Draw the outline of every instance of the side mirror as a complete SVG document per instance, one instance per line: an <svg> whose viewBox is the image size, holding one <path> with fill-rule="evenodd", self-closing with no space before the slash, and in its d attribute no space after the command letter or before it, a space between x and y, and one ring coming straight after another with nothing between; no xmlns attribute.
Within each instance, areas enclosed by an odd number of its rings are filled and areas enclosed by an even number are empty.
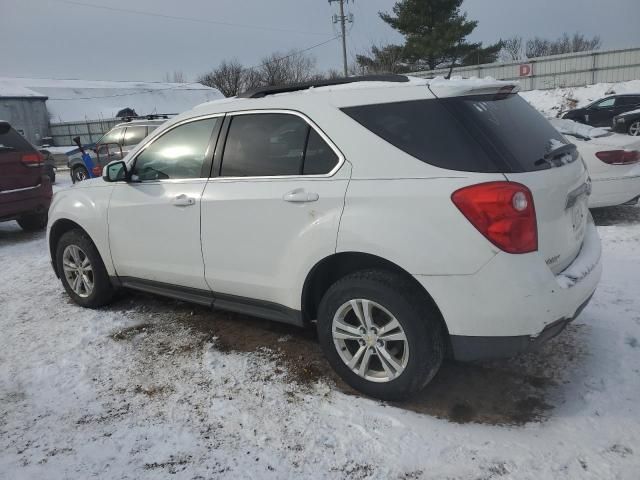
<svg viewBox="0 0 640 480"><path fill-rule="evenodd" d="M11 129L11 125L8 122L4 121L0 121L0 134L6 134Z"/></svg>
<svg viewBox="0 0 640 480"><path fill-rule="evenodd" d="M125 161L115 161L108 164L104 169L103 179L108 182L113 182L128 181L128 173Z"/></svg>

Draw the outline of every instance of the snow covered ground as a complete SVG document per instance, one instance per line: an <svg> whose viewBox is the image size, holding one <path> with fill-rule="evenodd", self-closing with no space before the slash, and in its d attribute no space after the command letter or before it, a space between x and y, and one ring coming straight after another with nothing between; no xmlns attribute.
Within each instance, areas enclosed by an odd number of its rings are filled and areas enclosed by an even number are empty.
<svg viewBox="0 0 640 480"><path fill-rule="evenodd" d="M640 208L622 207L594 212L604 244L605 276L592 302L573 326L539 352L508 361L471 365L448 364L424 392L409 403L390 405L353 395L329 371L310 332L237 315L214 312L178 302L137 294L123 294L113 306L95 312L72 305L50 267L44 235L23 233L13 221L0 226L0 479L102 478L107 479L186 478L347 478L484 480L493 479L638 479L640 458ZM59 188L70 182L61 175Z"/></svg>

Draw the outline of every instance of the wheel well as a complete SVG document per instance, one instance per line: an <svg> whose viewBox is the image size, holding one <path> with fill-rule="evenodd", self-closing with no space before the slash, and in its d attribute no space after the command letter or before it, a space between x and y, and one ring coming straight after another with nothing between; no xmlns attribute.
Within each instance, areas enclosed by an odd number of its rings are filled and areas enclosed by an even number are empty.
<svg viewBox="0 0 640 480"><path fill-rule="evenodd" d="M78 224L68 219L61 219L56 221L50 229L49 238L49 243L50 255L53 261L53 267L56 274L59 278L59 273L57 270L57 263L55 260L56 247L58 242L62 235L71 230L78 229L85 233L88 236L87 232Z"/></svg>
<svg viewBox="0 0 640 480"><path fill-rule="evenodd" d="M439 309L431 296L426 290L414 277L401 267L383 258L374 255L357 252L341 252L325 258L318 263L309 273L304 283L302 295L302 308L303 318L308 322L317 318L317 312L319 304L324 294L332 284L341 278L354 272L371 269L376 269L390 271L398 274L410 281L420 291L424 293L425 297L431 305L439 318L448 338L448 329Z"/></svg>

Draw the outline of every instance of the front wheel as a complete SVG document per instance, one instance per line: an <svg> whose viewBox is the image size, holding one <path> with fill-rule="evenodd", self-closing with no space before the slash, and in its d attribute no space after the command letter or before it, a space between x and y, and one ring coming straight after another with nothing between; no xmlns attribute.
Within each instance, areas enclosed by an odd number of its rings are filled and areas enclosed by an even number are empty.
<svg viewBox="0 0 640 480"><path fill-rule="evenodd" d="M318 314L318 334L321 345L332 367L350 386L370 396L386 400L397 400L405 398L421 389L431 380L438 370L444 357L444 332L437 314L424 294L402 276L387 271L369 270L348 275L331 286L321 301Z"/></svg>
<svg viewBox="0 0 640 480"><path fill-rule="evenodd" d="M89 178L89 175L87 169L83 166L77 166L72 169L72 171L71 175L73 183L75 183L83 181Z"/></svg>
<svg viewBox="0 0 640 480"><path fill-rule="evenodd" d="M63 234L58 242L56 249L56 268L65 289L74 302L84 307L95 308L109 303L113 295L114 290L103 262L98 251L89 237L82 230L72 230Z"/></svg>
<svg viewBox="0 0 640 480"><path fill-rule="evenodd" d="M640 120L636 120L630 124L628 130L628 134L632 136L640 136Z"/></svg>

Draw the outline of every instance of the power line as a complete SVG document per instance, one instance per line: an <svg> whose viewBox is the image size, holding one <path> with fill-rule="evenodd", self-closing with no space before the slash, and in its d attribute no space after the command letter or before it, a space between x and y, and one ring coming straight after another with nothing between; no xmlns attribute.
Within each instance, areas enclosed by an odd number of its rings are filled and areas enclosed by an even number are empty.
<svg viewBox="0 0 640 480"><path fill-rule="evenodd" d="M160 18L186 21L209 24L231 27L243 28L270 31L311 35L326 35L326 33L307 31L302 31L259 25L243 24L218 21L201 18L190 17L170 15L147 11L130 9L85 3L73 0L54 0L55 2L85 7L117 12L149 16Z"/></svg>

